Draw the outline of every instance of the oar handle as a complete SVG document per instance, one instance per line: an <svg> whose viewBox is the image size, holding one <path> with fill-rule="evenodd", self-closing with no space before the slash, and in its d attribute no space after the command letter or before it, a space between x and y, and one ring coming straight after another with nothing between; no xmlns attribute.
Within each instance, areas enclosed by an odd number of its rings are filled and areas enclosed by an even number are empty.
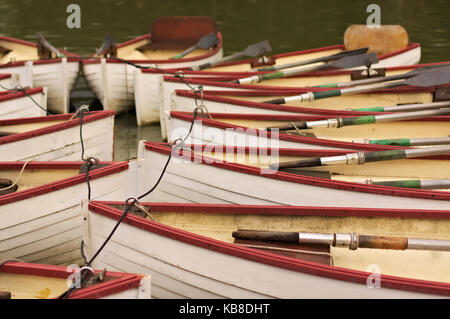
<svg viewBox="0 0 450 319"><path fill-rule="evenodd" d="M193 51L198 47L198 44L197 44L193 46L192 46L184 51L178 54L171 58L172 59L179 59L183 57Z"/></svg>
<svg viewBox="0 0 450 319"><path fill-rule="evenodd" d="M248 239L253 240L272 241L287 242L294 243L298 243L299 237L297 232L285 232L263 231L243 230L239 230L232 233L232 236L237 239Z"/></svg>

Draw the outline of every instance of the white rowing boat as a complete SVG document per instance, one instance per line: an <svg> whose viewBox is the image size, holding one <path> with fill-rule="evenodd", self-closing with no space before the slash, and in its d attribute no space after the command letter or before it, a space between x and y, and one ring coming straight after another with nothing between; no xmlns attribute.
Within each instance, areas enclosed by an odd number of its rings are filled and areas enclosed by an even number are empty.
<svg viewBox="0 0 450 319"><path fill-rule="evenodd" d="M166 108L170 102L169 95L176 89L189 89L185 84L191 77L201 81L204 89L211 89L215 81L223 82L264 73L255 71L255 69L266 66L260 60L268 62L270 66L277 66L298 61L304 61L343 52L347 49L344 45L336 45L319 48L279 54L270 57L258 58L234 62L230 62L202 71L136 69L134 74L135 82L135 98L137 121L138 125L152 124L159 121L158 116L160 107ZM225 90L232 90L250 88L291 87L300 87L318 85L336 82L350 81L354 74L363 77L367 70L357 70L353 71L336 71L308 73L303 75L286 78L268 80L256 85L234 85L226 86ZM379 63L373 64L370 72L377 72L381 74L391 75L406 72L416 67L420 59L420 45L416 43L410 43L401 50L377 52ZM146 88L162 86L162 91L150 90ZM177 71L179 76L175 78L171 76ZM181 75L186 81L180 79ZM160 77L156 78L159 73Z"/></svg>
<svg viewBox="0 0 450 319"><path fill-rule="evenodd" d="M429 160L425 166L413 166L423 164L415 159L368 163L364 165L341 166L335 175L330 167L331 176L321 177L302 175L268 169L269 165L276 163L286 154L283 149L273 148L268 152L267 148L253 149L257 150L253 158L246 157L243 148L206 145L204 150L201 146L193 151L185 151L182 158L174 158L173 163L169 164L163 179L157 189L143 200L174 202L282 205L299 205L341 207L425 209L448 209L450 193L446 191L411 189L365 184L367 179L382 180L392 180L396 176L400 179L410 179L420 173L425 179L434 177L432 171L440 178L449 178L450 171L448 158ZM153 185L160 175L171 149L168 145L162 144L140 142L139 147L138 158L143 160L141 179L139 183L142 193ZM335 155L344 153L342 151L290 149L286 151L289 157L293 159L312 157L331 152Z"/></svg>
<svg viewBox="0 0 450 319"><path fill-rule="evenodd" d="M135 67L115 58L123 59L144 67L179 69L216 61L222 57L223 53L221 36L217 29L215 21L208 17L161 17L153 22L150 33L116 45L109 57L101 57L90 59L83 59L82 63L84 74L89 85L101 102L105 110L114 110L117 114L129 110L134 104L135 87L134 82L134 73ZM174 56L195 43L201 36L215 31L219 41L212 49L197 49L180 59L170 59ZM157 94L159 82L159 76L153 79L143 88L146 93Z"/></svg>
<svg viewBox="0 0 450 319"><path fill-rule="evenodd" d="M72 279L76 280L79 273L73 273L78 270L66 267L26 263L14 261L0 261L0 291L3 297L11 299L50 299L57 298L69 288L68 282ZM151 277L147 275L141 275L115 272L109 271L93 270L95 278L86 285L78 289L71 293L68 299L151 299Z"/></svg>
<svg viewBox="0 0 450 319"><path fill-rule="evenodd" d="M62 50L60 51L67 56L65 57L40 58L38 50L38 45L32 42L6 37L0 37L0 46L6 49L0 53L0 73L13 73L13 83L12 87L19 85L23 87L47 87L48 91L48 110L54 113L68 113L70 105L69 100L70 91L78 75L80 58L72 53Z"/></svg>
<svg viewBox="0 0 450 319"><path fill-rule="evenodd" d="M448 137L450 133L449 116L438 116L422 119L407 120L359 125L352 125L341 127L316 127L303 130L292 129L288 133L276 130L272 131L267 128L281 126L296 122L325 120L326 117L314 115L305 116L301 115L261 114L253 114L209 113L202 116L200 112L193 123L193 113L181 112L171 112L167 127L168 141L172 142L180 138L184 138L191 131L186 143L236 146L298 148L323 149L359 149L368 150L372 147L379 150L379 146L372 144L363 144L360 140L368 140L387 139ZM391 149L398 148L397 146L384 145L382 146Z"/></svg>
<svg viewBox="0 0 450 319"><path fill-rule="evenodd" d="M10 89L8 88L12 88L13 81L13 77L12 74L8 73L0 73L0 91L4 91Z"/></svg>
<svg viewBox="0 0 450 319"><path fill-rule="evenodd" d="M156 298L311 298L345 298L349 299L372 298L441 298L450 296L450 278L446 266L449 261L450 253L441 251L396 251L380 249L352 249L294 244L286 245L246 241L234 242L231 233L240 228L248 229L338 233L361 232L377 235L388 235L449 239L449 211L435 211L400 209L395 210L363 209L344 207L277 207L265 205L209 205L142 202L144 209L149 210L153 220L142 218L142 212L133 208L118 228L113 237L94 262L95 267L111 267L117 271L142 272L152 275L152 296ZM110 233L123 211L123 202L95 202L84 202L84 215L86 220L84 240L87 245L87 256L92 256Z"/></svg>
<svg viewBox="0 0 450 319"><path fill-rule="evenodd" d="M13 91L0 91L0 120L18 118L23 118L45 116L47 107L47 89L45 88L39 88L27 89L24 91L11 90Z"/></svg>
<svg viewBox="0 0 450 319"><path fill-rule="evenodd" d="M0 132L3 134L0 137L0 161L35 160L47 161L58 160L80 160L82 153L82 148L80 138L80 118L77 117L72 119L73 114L63 114L38 117L0 120ZM84 143L85 157L91 156L102 160L109 161L114 159L114 111L96 111L83 115L82 135Z"/></svg>
<svg viewBox="0 0 450 319"><path fill-rule="evenodd" d="M80 172L84 162L27 162L0 162L0 178L4 180L17 181L17 188L4 189L6 184L1 185L0 206L2 217L0 228L0 260L15 258L28 262L60 265L77 264L82 264L80 247L82 232L82 222L80 204L82 199L87 198L88 190L86 183L86 172ZM90 170L89 175L92 199L107 199L126 198L132 191L133 185L132 180L135 168L133 163L119 162L100 162L101 166Z"/></svg>

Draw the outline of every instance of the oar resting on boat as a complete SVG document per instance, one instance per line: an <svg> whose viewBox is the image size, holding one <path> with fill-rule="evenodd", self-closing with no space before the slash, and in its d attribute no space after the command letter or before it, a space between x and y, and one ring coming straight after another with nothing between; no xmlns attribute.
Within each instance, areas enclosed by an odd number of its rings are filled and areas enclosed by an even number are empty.
<svg viewBox="0 0 450 319"><path fill-rule="evenodd" d="M273 241L306 244L328 245L333 247L348 248L353 251L359 248L385 249L396 250L411 250L450 251L450 241L446 240L411 238L388 236L376 236L354 233L332 233L334 234L322 233L292 232L262 231L247 230L240 230L233 232L232 236L237 239L246 239L268 241Z"/></svg>
<svg viewBox="0 0 450 319"><path fill-rule="evenodd" d="M275 104L282 104L295 101L302 102L311 102L318 99L328 98L340 96L375 91L380 89L391 88L407 85L425 87L442 85L445 84L450 83L450 66L446 65L441 67L431 69L426 72L415 74L407 79L374 84L364 85L334 90L311 92L304 93L300 95L286 97L265 101L262 103Z"/></svg>
<svg viewBox="0 0 450 319"><path fill-rule="evenodd" d="M416 149L405 149L369 152L363 153L365 152L349 153L344 155L324 157L316 157L294 161L284 162L269 165L273 169L293 168L302 167L309 167L344 164L345 165L356 165L354 164L362 165L366 163L372 162L394 160L405 159L430 156L450 154L450 145L445 145L441 146Z"/></svg>
<svg viewBox="0 0 450 319"><path fill-rule="evenodd" d="M410 188L419 189L450 189L450 179L425 180L416 179L414 180L403 180L381 181L374 181L371 179L368 180L366 180L366 184L367 184L396 187Z"/></svg>

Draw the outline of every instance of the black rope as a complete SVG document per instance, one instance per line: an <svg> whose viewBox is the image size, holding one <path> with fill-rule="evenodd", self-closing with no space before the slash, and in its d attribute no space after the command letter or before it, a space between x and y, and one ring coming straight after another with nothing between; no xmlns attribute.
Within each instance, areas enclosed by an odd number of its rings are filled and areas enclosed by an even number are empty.
<svg viewBox="0 0 450 319"><path fill-rule="evenodd" d="M46 115L52 115L52 113L51 113L44 108L30 95L28 93L26 89L19 85L12 89L6 87L0 84L0 87L5 90L15 92L22 92L26 96L32 100L34 104L46 113Z"/></svg>
<svg viewBox="0 0 450 319"><path fill-rule="evenodd" d="M125 207L124 211L114 227L108 236L90 260L88 262L84 254L84 241L81 245L82 256L84 260L86 267L89 267L98 256L113 236L117 229L124 219L133 205L143 198L147 196L155 190L161 181L164 176L173 154L175 150L183 147L185 142L191 133L200 108L196 107L194 110L194 112L190 128L187 134L183 139L179 138L173 142L173 147L157 181L152 188L151 187L148 191L136 198L132 197L128 198L125 202ZM76 288L72 287L61 295L60 294L59 299L67 299L70 295ZM83 274L82 276L82 283L83 281Z"/></svg>

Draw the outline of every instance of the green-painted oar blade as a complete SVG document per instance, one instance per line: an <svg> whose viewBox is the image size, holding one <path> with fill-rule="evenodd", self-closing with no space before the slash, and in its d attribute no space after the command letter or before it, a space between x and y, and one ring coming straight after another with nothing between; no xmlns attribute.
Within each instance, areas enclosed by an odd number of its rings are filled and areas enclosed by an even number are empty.
<svg viewBox="0 0 450 319"><path fill-rule="evenodd" d="M202 49L207 49L217 44L218 38L217 39L217 34L214 32L211 33L206 35L201 38L198 42L198 47Z"/></svg>
<svg viewBox="0 0 450 319"><path fill-rule="evenodd" d="M103 43L101 47L96 51L96 54L97 56L104 55L104 53L109 51L114 45L114 43L111 36L108 34L105 38Z"/></svg>
<svg viewBox="0 0 450 319"><path fill-rule="evenodd" d="M426 72L420 73L416 75L405 80L403 83L409 85L420 86L424 87L440 85L450 83L450 66L433 69Z"/></svg>
<svg viewBox="0 0 450 319"><path fill-rule="evenodd" d="M359 54L355 55L345 56L331 63L330 62L330 66L341 69L352 68L354 67L374 64L378 62L378 59L375 53L372 53L368 54Z"/></svg>
<svg viewBox="0 0 450 319"><path fill-rule="evenodd" d="M259 42L248 46L243 52L242 50L243 55L247 56L252 57L260 56L272 51L272 49L268 41L264 39L264 41Z"/></svg>

